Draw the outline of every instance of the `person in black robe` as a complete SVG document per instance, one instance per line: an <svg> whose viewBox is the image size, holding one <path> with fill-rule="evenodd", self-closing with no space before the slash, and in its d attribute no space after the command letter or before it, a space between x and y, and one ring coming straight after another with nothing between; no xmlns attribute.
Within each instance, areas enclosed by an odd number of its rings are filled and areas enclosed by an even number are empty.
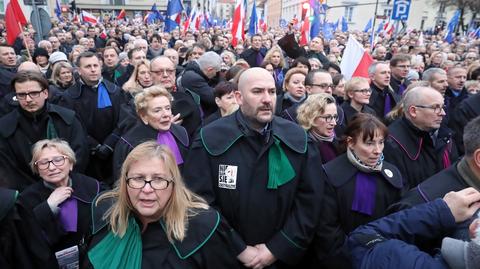
<svg viewBox="0 0 480 269"><path fill-rule="evenodd" d="M442 170L449 167L458 157L457 151L452 138L452 131L442 124L441 125L445 112L443 108L444 104L443 96L437 91L432 88L426 87L417 87L407 92L404 98L404 106L403 117L396 120L389 126L389 136L385 144L385 159L398 167L406 181L406 185L410 188L414 187L424 180Z"/></svg>
<svg viewBox="0 0 480 269"><path fill-rule="evenodd" d="M30 186L21 193L18 199L18 210L22 220L20 231L29 242L28 247L31 254L30 260L38 267L49 268L58 268L62 266L54 253L72 247L78 247L77 254L80 256L76 258L77 262L83 258L85 239L90 232L91 222L90 213L93 200L103 188L97 180L81 174L72 173L75 162L75 156L67 142L57 139L50 140L46 139L38 142L33 146L32 153L33 157L31 167L34 173L38 173L42 180Z"/></svg>
<svg viewBox="0 0 480 269"><path fill-rule="evenodd" d="M235 235L234 239L235 255L256 257L253 265L272 268L294 268L299 262L309 244L316 226L323 190L323 177L318 168L321 161L317 148L311 142L302 128L281 118L274 116L275 98L275 82L267 70L260 68L252 68L243 72L240 77L236 94L240 107L234 114L222 118L202 128L193 143L184 168L185 181L192 190L206 199L209 204L217 208L227 221Z"/></svg>
<svg viewBox="0 0 480 269"><path fill-rule="evenodd" d="M448 125L453 131L454 135L454 140L456 144L459 154L464 154L463 138L464 128L470 120L480 115L480 106L477 104L480 104L480 94L477 94L466 99L461 102L450 114Z"/></svg>
<svg viewBox="0 0 480 269"><path fill-rule="evenodd" d="M345 114L345 124L348 125L352 118L358 113L366 113L376 115L374 110L368 106L372 92L367 78L355 77L346 83L345 90L345 101L341 105L342 108Z"/></svg>
<svg viewBox="0 0 480 269"><path fill-rule="evenodd" d="M80 77L77 83L64 92L58 104L71 109L75 111L79 118L87 133L87 145L90 150L90 161L86 171L86 174L109 184L113 183L112 172L112 158L114 147L118 140L120 133L120 116L121 106L125 101L121 91L118 87L106 80L102 80L100 63L98 58L94 53L88 52L84 52L77 57L77 64Z"/></svg>
<svg viewBox="0 0 480 269"><path fill-rule="evenodd" d="M238 109L238 105L235 98L234 93L238 89L237 85L233 82L227 81L221 81L216 87L215 85L214 91L215 101L218 107L218 110L206 118L203 123L204 126L212 122L221 118L222 117L230 115Z"/></svg>
<svg viewBox="0 0 480 269"><path fill-rule="evenodd" d="M232 232L216 210L208 206L204 199L185 188L175 157L167 146L158 144L154 140L139 145L130 152L122 166L122 172L119 183L113 191L102 194L94 203L92 212L93 226L93 236L89 243L87 259L83 261L82 268L140 268L144 269L163 268L201 269L220 268L240 268L231 244Z"/></svg>
<svg viewBox="0 0 480 269"><path fill-rule="evenodd" d="M322 164L324 164L336 158L341 150L338 144L338 139L335 134L335 128L338 119L337 108L334 97L325 93L317 93L319 94L310 95L302 105L300 105L297 111L298 113L297 117L299 125L306 130L309 137L312 141L314 141L318 148L321 156Z"/></svg>
<svg viewBox="0 0 480 269"><path fill-rule="evenodd" d="M159 86L153 86L136 95L135 100L135 106L138 114L136 124L121 137L115 147L115 150L113 158L114 168L113 174L116 181L120 176L120 170L123 163L129 152L138 145L149 140L155 140L157 143L166 145L176 154L177 162L180 168L187 156L190 141L187 131L182 126L170 123L172 119L171 104L171 95L163 88Z"/></svg>
<svg viewBox="0 0 480 269"><path fill-rule="evenodd" d="M260 67L267 52L267 49L262 47L262 37L260 34L256 34L252 36L251 37L251 47L247 49L244 50L239 56L239 58L243 59L248 63L250 67Z"/></svg>
<svg viewBox="0 0 480 269"><path fill-rule="evenodd" d="M401 172L392 164L383 160L383 142L389 132L384 124L375 117L369 114L357 114L348 125L345 134L345 142L347 146L347 153L341 155L323 166L327 177L327 185L321 218L311 249L312 268L317 268L320 264L326 268L349 268L348 255L343 248L347 235L357 227L386 215L386 211L389 206L400 199L404 188Z"/></svg>
<svg viewBox="0 0 480 269"><path fill-rule="evenodd" d="M31 146L39 140L53 138L60 138L69 142L75 153L77 159L76 172L83 172L87 167L89 156L86 144L86 136L83 128L76 116L74 111L48 103L48 82L38 72L24 71L18 73L12 81L12 87L15 88L18 104L17 108L0 119L0 161L0 166L5 167L6 173L2 175L3 180L0 184L5 187L13 188L22 191L29 185L38 181L38 176L34 175L29 168L29 163L32 157L31 152Z"/></svg>
<svg viewBox="0 0 480 269"><path fill-rule="evenodd" d="M379 118L383 118L394 108L396 104L400 102L400 96L391 88L389 84L391 79L390 70L389 64L384 62L374 62L369 68L369 76L371 80L370 89L371 87L372 91L369 102L369 106L374 110L376 114Z"/></svg>

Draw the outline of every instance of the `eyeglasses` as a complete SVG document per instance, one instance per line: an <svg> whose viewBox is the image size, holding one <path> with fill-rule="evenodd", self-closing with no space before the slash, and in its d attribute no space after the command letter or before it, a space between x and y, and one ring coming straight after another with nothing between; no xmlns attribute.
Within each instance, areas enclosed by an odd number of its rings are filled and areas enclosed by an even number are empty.
<svg viewBox="0 0 480 269"><path fill-rule="evenodd" d="M160 69L158 70L150 70L150 72L158 75L164 74L168 75L172 75L175 71L175 69Z"/></svg>
<svg viewBox="0 0 480 269"><path fill-rule="evenodd" d="M410 65L396 65L398 66L394 66L396 67L404 69L406 69L410 68Z"/></svg>
<svg viewBox="0 0 480 269"><path fill-rule="evenodd" d="M364 88L366 89L361 89L353 90L353 92L356 92L367 95L367 94L371 94L372 92L373 91L369 88Z"/></svg>
<svg viewBox="0 0 480 269"><path fill-rule="evenodd" d="M310 86L316 86L323 89L332 88L336 87L335 86L334 84L323 83L321 84L310 84Z"/></svg>
<svg viewBox="0 0 480 269"><path fill-rule="evenodd" d="M428 106L422 105L414 105L415 107L429 109L431 109L435 112L433 113L439 114L443 111L446 111L446 105L438 105L439 104L435 105Z"/></svg>
<svg viewBox="0 0 480 269"><path fill-rule="evenodd" d="M49 168L50 166L50 164L52 164L56 167L62 166L65 162L65 159L69 157L66 156L56 156L51 159L53 160L44 159L37 161L34 163L37 167L37 168L41 170L45 170Z"/></svg>
<svg viewBox="0 0 480 269"><path fill-rule="evenodd" d="M44 91L44 88L43 90L37 91L33 91L25 93L16 93L16 97L20 100L25 100L28 95L31 99L36 98L40 96L40 93Z"/></svg>
<svg viewBox="0 0 480 269"><path fill-rule="evenodd" d="M127 178L127 185L132 188L135 189L142 189L146 186L147 182L154 190L163 190L167 188L171 182L173 185L173 180L160 177L154 177L149 181L146 180L146 177L140 176L137 177L135 177Z"/></svg>
<svg viewBox="0 0 480 269"><path fill-rule="evenodd" d="M332 115L318 116L318 117L323 119L328 123L332 122L333 121L337 122L338 120L338 115L336 114Z"/></svg>

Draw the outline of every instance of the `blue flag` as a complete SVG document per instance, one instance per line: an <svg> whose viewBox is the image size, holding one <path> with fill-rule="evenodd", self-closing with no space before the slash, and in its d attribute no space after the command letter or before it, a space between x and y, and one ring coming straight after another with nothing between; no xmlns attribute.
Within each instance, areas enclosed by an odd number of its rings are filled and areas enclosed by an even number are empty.
<svg viewBox="0 0 480 269"><path fill-rule="evenodd" d="M180 24L183 8L182 3L181 5L181 0L169 0L168 2L166 15L165 22L165 32L170 32L180 25Z"/></svg>
<svg viewBox="0 0 480 269"><path fill-rule="evenodd" d="M320 15L322 12L322 6L320 2L319 1L311 0L310 3L311 7L313 7L313 20L311 24L310 31L310 38L312 39L318 36L320 32L321 24L321 20Z"/></svg>
<svg viewBox="0 0 480 269"><path fill-rule="evenodd" d="M54 10L54 11L56 15L59 20L59 21L63 21L63 17L61 15L61 10L58 0L56 0L56 6Z"/></svg>
<svg viewBox="0 0 480 269"><path fill-rule="evenodd" d="M382 21L381 21L378 26L376 32L377 34L381 32L382 31L384 26L384 22Z"/></svg>
<svg viewBox="0 0 480 269"><path fill-rule="evenodd" d="M452 43L454 38L454 34L455 28L458 24L460 16L460 10L457 10L454 15L451 19L447 26L447 31L444 40L450 44Z"/></svg>
<svg viewBox="0 0 480 269"><path fill-rule="evenodd" d="M323 31L324 37L326 40L330 40L332 39L334 35L333 36L334 28L335 24L333 23L325 22L327 23L324 23Z"/></svg>
<svg viewBox="0 0 480 269"><path fill-rule="evenodd" d="M366 25L363 31L365 32L369 32L371 30L372 26L372 18L370 18L370 19Z"/></svg>
<svg viewBox="0 0 480 269"><path fill-rule="evenodd" d="M342 32L347 32L348 30L348 25L347 21L343 15L342 18Z"/></svg>
<svg viewBox="0 0 480 269"><path fill-rule="evenodd" d="M256 4L255 0L254 0L252 6L252 10L250 18L249 28L248 32L250 36L252 36L258 32L258 18L256 10Z"/></svg>

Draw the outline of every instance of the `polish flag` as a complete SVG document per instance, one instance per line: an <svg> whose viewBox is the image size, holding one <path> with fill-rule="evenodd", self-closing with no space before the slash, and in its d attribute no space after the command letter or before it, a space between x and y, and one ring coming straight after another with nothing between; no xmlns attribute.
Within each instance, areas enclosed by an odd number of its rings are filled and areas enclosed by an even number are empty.
<svg viewBox="0 0 480 269"><path fill-rule="evenodd" d="M389 35L392 35L394 31L395 27L394 28L393 22L388 22L386 23L385 24L383 29L384 33L385 33Z"/></svg>
<svg viewBox="0 0 480 269"><path fill-rule="evenodd" d="M237 0L237 3L234 12L233 16L232 33L233 36L232 41L232 46L234 47L238 44L239 40L244 40L245 24L246 17L244 0Z"/></svg>
<svg viewBox="0 0 480 269"><path fill-rule="evenodd" d="M96 24L98 21L96 17L92 14L86 11L82 10L82 13L81 14L84 22L88 22L94 24Z"/></svg>
<svg viewBox="0 0 480 269"><path fill-rule="evenodd" d="M308 16L306 16L303 22L301 30L301 36L299 41L299 45L301 46L305 46L308 44L310 35L309 33L310 29L310 25Z"/></svg>
<svg viewBox="0 0 480 269"><path fill-rule="evenodd" d="M343 75L347 81L353 77L361 77L368 78L368 70L369 66L373 63L372 57L367 53L363 47L354 37L349 37L342 59L340 66L342 75Z"/></svg>

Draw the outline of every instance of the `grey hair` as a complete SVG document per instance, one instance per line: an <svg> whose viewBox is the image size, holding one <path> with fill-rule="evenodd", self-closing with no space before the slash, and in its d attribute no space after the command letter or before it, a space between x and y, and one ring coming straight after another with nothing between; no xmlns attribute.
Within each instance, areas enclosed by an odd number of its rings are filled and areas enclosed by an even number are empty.
<svg viewBox="0 0 480 269"><path fill-rule="evenodd" d="M212 67L217 69L219 70L221 66L222 62L222 58L216 53L212 51L210 51L205 53L197 60L198 66L199 64L200 69L204 70L208 68L208 67Z"/></svg>
<svg viewBox="0 0 480 269"><path fill-rule="evenodd" d="M472 157L472 156L475 151L476 150L480 148L480 136L478 135L480 132L480 115L472 120L465 126L463 136L463 142L465 150L465 155L468 157Z"/></svg>
<svg viewBox="0 0 480 269"><path fill-rule="evenodd" d="M424 94L425 89L426 90L430 90L437 91L431 87L427 87L419 86L413 88L406 93L403 98L403 110L405 115L408 116L408 108L411 106L416 104L421 99Z"/></svg>
<svg viewBox="0 0 480 269"><path fill-rule="evenodd" d="M368 71L369 76L371 76L375 74L376 72L377 66L380 64L390 65L387 62L379 61L373 63L369 66Z"/></svg>
<svg viewBox="0 0 480 269"><path fill-rule="evenodd" d="M44 45L49 44L52 46L51 42L47 40L42 40L38 43L38 47L43 48L44 48Z"/></svg>
<svg viewBox="0 0 480 269"><path fill-rule="evenodd" d="M430 68L426 70L425 70L423 74L422 75L422 80L430 82L432 82L433 78L434 75L439 74L443 75L447 75L446 71L440 68Z"/></svg>

